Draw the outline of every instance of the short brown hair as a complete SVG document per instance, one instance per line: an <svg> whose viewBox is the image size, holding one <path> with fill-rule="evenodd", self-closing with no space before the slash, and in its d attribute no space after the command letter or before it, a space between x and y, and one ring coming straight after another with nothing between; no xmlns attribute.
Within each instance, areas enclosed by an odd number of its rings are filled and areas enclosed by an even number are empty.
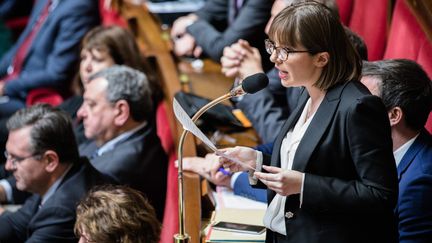
<svg viewBox="0 0 432 243"><path fill-rule="evenodd" d="M79 204L77 208L77 220L75 226L75 232L78 236L85 232L91 241L109 243L158 243L160 232L160 225L153 208L140 192L125 186L117 186L107 185L109 186L98 187L92 190Z"/></svg>
<svg viewBox="0 0 432 243"><path fill-rule="evenodd" d="M270 38L279 42L281 46L295 47L301 44L309 51L310 55L314 55L320 52L329 52L329 63L324 68L320 78L316 81L315 86L323 90L325 90L338 83L344 83L353 80L358 81L360 76L362 62L346 35L344 29L337 16L335 16L329 8L320 3L312 1L290 5L280 12L275 18L270 28L269 34Z"/></svg>

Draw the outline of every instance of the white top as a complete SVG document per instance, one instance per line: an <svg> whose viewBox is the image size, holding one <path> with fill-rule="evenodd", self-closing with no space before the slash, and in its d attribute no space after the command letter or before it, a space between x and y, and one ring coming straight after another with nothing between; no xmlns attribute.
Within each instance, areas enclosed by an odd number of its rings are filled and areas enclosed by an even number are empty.
<svg viewBox="0 0 432 243"><path fill-rule="evenodd" d="M289 131L283 140L281 146L280 154L281 160L281 168L285 170L291 170L292 168L294 157L299 144L311 122L315 114L316 113L312 114L309 118L306 118L311 105L311 99L309 98L303 110L301 115L294 128ZM284 212L286 197L278 194L272 199L272 200L267 210L263 220L264 225L268 228L283 235L286 235L285 221ZM301 192L300 197L300 201L302 198L304 177L303 175Z"/></svg>
<svg viewBox="0 0 432 243"><path fill-rule="evenodd" d="M397 167L405 154L414 142L416 138L417 138L419 134L417 134L417 135L398 148L397 150L393 152L394 154L396 164L396 168Z"/></svg>

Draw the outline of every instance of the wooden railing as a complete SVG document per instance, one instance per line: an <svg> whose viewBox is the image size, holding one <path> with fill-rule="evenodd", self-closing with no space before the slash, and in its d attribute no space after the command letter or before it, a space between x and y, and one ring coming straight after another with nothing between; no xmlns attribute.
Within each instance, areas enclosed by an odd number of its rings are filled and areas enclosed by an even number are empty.
<svg viewBox="0 0 432 243"><path fill-rule="evenodd" d="M162 30L159 22L148 10L144 4L135 4L128 1L113 1L113 5L117 8L120 13L126 20L130 29L134 34L142 52L145 56L154 59L163 88L167 105L168 114L171 130L174 136L177 149L179 138L183 129L181 125L177 122L173 114L172 105L174 94L182 89L179 77L179 73L171 51L171 46L167 37L167 33ZM201 200L199 175L192 173L184 172L185 214L186 219L185 226L186 231L191 237L191 243L200 243L201 217L200 204ZM195 143L192 136L187 136L183 150L185 156L196 156Z"/></svg>

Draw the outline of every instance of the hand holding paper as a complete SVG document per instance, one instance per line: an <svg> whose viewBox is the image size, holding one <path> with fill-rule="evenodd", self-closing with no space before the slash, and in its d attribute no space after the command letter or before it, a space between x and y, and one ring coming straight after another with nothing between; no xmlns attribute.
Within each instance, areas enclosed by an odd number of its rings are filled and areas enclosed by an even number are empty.
<svg viewBox="0 0 432 243"><path fill-rule="evenodd" d="M184 129L192 133L193 134L205 144L214 152L219 156L223 157L224 158L237 164L242 167L246 167L248 169L256 171L254 167L248 164L243 162L235 157L230 156L225 153L226 152L220 151L216 148L216 147L195 124L192 120L177 101L178 100L174 99L173 104L173 108L175 115L177 119L182 125Z"/></svg>

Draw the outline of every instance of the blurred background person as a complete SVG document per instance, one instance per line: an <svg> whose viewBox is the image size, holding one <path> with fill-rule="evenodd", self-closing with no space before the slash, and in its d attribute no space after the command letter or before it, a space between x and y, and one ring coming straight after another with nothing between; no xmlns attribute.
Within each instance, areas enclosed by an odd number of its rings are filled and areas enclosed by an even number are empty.
<svg viewBox="0 0 432 243"><path fill-rule="evenodd" d="M84 88L87 84L90 76L103 69L116 64L123 64L145 72L151 86L153 106L161 101L163 95L158 82L149 65L141 55L137 44L133 36L128 30L121 27L115 26L103 27L105 26L99 26L94 28L87 33L82 41L80 66L79 71L74 80L75 88L75 95L64 101L59 108L65 111L72 117L75 134L78 144L90 143L84 135L84 128L83 121L77 116L77 112L83 101L82 93ZM18 191L14 186L10 186L14 179L12 175L4 170L4 163L0 170L0 198L0 202L15 203L23 203L29 194ZM6 128L7 117L0 120L0 139L3 146L6 143L8 132ZM150 118L154 119L155 115ZM151 123L156 123L150 120Z"/></svg>
<svg viewBox="0 0 432 243"><path fill-rule="evenodd" d="M218 63L223 53L223 48L230 45L240 39L244 39L250 41L251 45L257 47L259 50L264 50L262 40L266 38L263 31L270 16L270 10L274 0L208 0L202 8L196 12L179 18L173 23L171 35L174 40L174 51L177 56L192 56L199 57L204 54ZM271 67L270 62L264 62L265 70ZM264 51L262 51L263 56L268 56Z"/></svg>
<svg viewBox="0 0 432 243"><path fill-rule="evenodd" d="M69 82L74 74L75 66L79 60L79 43L87 31L99 23L98 0L41 0L35 2L29 21L17 42L3 57L0 61L0 95L2 99L0 106L0 118L8 117L17 110L26 106L26 100L31 92L44 88L44 94L59 97L68 95Z"/></svg>
<svg viewBox="0 0 432 243"><path fill-rule="evenodd" d="M393 151L396 162L399 180L399 195L395 213L398 220L399 236L399 242L432 242L432 137L424 128L429 114L432 109L432 82L422 68L414 61L403 59L389 60L370 62L364 62L361 82L366 85L373 94L381 97L387 110L391 126L393 145Z"/></svg>
<svg viewBox="0 0 432 243"><path fill-rule="evenodd" d="M98 171L112 179L117 184L127 185L144 193L155 209L159 220L163 218L166 191L168 159L157 134L154 121L153 103L150 85L144 73L126 66L115 65L104 69L90 77L85 88L83 103L78 111L78 116L83 120L85 136L89 139L88 143L81 144L79 148L80 154L89 158L91 163Z"/></svg>
<svg viewBox="0 0 432 243"><path fill-rule="evenodd" d="M16 182L16 187L20 190L34 193L17 212L4 212L0 217L0 242L76 242L73 227L76 216L76 205L92 186L104 182L102 177L84 157L80 159L72 127L72 122L68 116L59 110L46 105L36 105L31 107L20 110L13 115L8 122L9 136L6 148L6 169L13 172Z"/></svg>

